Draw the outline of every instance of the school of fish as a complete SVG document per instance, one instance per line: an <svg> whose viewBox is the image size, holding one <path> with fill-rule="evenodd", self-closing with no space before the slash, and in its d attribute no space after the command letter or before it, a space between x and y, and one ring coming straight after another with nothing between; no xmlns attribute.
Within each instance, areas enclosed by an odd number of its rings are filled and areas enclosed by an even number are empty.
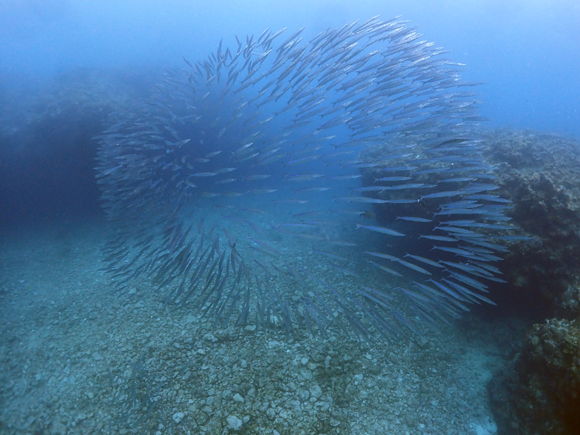
<svg viewBox="0 0 580 435"><path fill-rule="evenodd" d="M504 213L510 202L495 195L493 168L482 159L483 148L473 129L484 119L477 114L477 95L459 73L460 65L442 56L448 52L423 39L417 28L397 17L386 22L374 17L364 22L355 21L305 40L303 28L293 33L284 29L238 39L230 48L221 42L205 60L185 61L182 69L167 72L152 98L134 104L131 113L113 113L111 125L99 138L98 173L103 206L114 230L103 259L115 285L122 290L143 281L154 287L168 308L192 308L219 326L246 325L327 335L329 328L352 333L364 340L376 335L391 339L418 333L458 317L474 303L493 303L487 295L489 282L503 282L494 263L500 260L511 228Z"/></svg>

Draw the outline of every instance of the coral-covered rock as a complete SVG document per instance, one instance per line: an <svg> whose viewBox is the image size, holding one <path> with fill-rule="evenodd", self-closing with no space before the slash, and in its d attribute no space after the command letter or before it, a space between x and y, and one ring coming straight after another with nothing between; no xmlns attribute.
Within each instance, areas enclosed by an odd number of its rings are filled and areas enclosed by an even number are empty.
<svg viewBox="0 0 580 435"><path fill-rule="evenodd" d="M580 430L580 324L576 321L551 319L542 325L535 325L527 338L522 352L517 360L494 376L488 387L494 412L500 435L567 435L578 434Z"/></svg>
<svg viewBox="0 0 580 435"><path fill-rule="evenodd" d="M536 243L513 243L502 265L502 269L509 283L509 289L502 293L512 300L513 309L531 307L540 310L544 317L566 315L572 318L579 315L578 304L564 303L565 293L570 287L577 287L580 279L580 142L553 134L542 134L530 131L492 130L484 134L486 154L491 163L497 164L498 183L501 187L500 194L512 200L514 205L508 213L522 230L535 237ZM533 301L532 305L521 301Z"/></svg>
<svg viewBox="0 0 580 435"><path fill-rule="evenodd" d="M492 406L500 435L563 435L580 434L580 147L580 142L553 134L502 129L482 130L481 144L486 162L493 166L499 188L493 193L512 202L512 207L506 212L514 229L513 234L530 236L532 241L506 241L510 249L499 266L507 283L489 287L492 298L505 313L534 320L537 324L532 328L518 357L497 373L488 386ZM393 213L388 206L381 205L373 207L379 221L393 220ZM367 150L361 157L364 161L380 160L384 151L381 146ZM370 186L374 183L373 169L362 171L362 184ZM436 210L425 207L423 211L425 217L431 217ZM544 318L553 318L541 324Z"/></svg>
<svg viewBox="0 0 580 435"><path fill-rule="evenodd" d="M507 284L491 286L492 298L505 313L530 316L536 321L549 317L566 315L574 317L580 315L579 304L564 303L565 294L570 287L580 287L580 142L554 134L502 129L488 129L480 132L484 161L491 166L497 178L494 182L500 187L492 193L512 201L512 207L505 213L513 219L509 222L516 229L508 234L529 236L532 240L522 241L506 241L511 251L503 255L504 259L500 266ZM430 219L438 210L438 203L422 202L411 204L375 204L371 209L378 222L388 224L402 214ZM363 162L373 162L388 159L390 166L408 165L409 161L392 159L392 144L367 148L358 158ZM376 186L377 171L373 168L361 169L363 187ZM413 195L406 191L388 191L388 199L406 198ZM430 175L413 176L412 182L434 183ZM364 194L376 198L383 198L385 194L371 191ZM416 155L417 159L425 159L424 155ZM409 144L402 140L402 146Z"/></svg>

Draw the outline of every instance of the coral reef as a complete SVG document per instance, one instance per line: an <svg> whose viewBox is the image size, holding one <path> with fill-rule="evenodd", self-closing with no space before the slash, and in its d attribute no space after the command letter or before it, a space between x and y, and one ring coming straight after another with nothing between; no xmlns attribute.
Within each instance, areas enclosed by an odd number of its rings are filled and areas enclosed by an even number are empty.
<svg viewBox="0 0 580 435"><path fill-rule="evenodd" d="M580 267L580 142L553 134L541 134L530 131L495 130L484 132L487 158L495 164L502 195L513 201L513 207L508 213L525 233L534 237L534 243L514 242L501 267L509 283L504 290L502 305L512 312L528 315L536 322L516 359L498 372L487 387L500 434L520 435L551 434L577 434L580 426L580 348L578 342L580 336L579 319Z"/></svg>
<svg viewBox="0 0 580 435"><path fill-rule="evenodd" d="M577 321L552 319L541 325L535 325L527 337L523 350L517 359L494 376L488 387L495 417L501 434L520 435L562 435L577 434L580 427L580 351L579 343L580 335L580 326Z"/></svg>
<svg viewBox="0 0 580 435"><path fill-rule="evenodd" d="M525 233L535 238L535 243L513 242L501 268L509 283L509 292L501 292L506 301L499 305L512 311L518 309L535 310L538 320L548 317L566 315L569 319L580 314L576 304L564 304L564 294L568 288L579 284L578 267L580 263L580 145L577 141L554 134L541 134L531 131L495 130L484 132L485 149L488 160L496 165L500 195L513 200L513 208L507 213Z"/></svg>
<svg viewBox="0 0 580 435"><path fill-rule="evenodd" d="M497 421L499 434L521 435L552 434L558 435L577 434L580 430L580 348L578 344L580 309L580 142L554 134L506 129L483 129L479 131L484 160L495 174L498 187L493 193L512 202L512 206L506 212L514 229L504 240L510 249L499 266L507 283L490 285L490 293L497 306L481 308L480 314L519 317L534 325L521 346L502 369L495 373L488 387L492 407ZM388 203L373 206L373 212L379 222L393 222L397 215ZM384 152L380 145L366 151L360 158L366 161L380 159ZM366 187L374 183L373 170L363 169L361 180ZM421 216L430 220L439 209L426 202Z"/></svg>

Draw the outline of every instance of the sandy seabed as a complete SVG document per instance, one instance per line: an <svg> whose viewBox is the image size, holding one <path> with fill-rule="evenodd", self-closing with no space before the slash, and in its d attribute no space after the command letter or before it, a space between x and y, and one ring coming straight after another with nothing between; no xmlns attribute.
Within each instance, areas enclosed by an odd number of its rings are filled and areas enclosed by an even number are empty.
<svg viewBox="0 0 580 435"><path fill-rule="evenodd" d="M329 329L328 338L313 337L305 330L290 335L249 326L218 329L210 321L187 309L169 312L148 282L138 282L122 293L115 291L107 274L101 270L108 225L98 219L29 226L1 234L0 256L0 434L122 434L126 433L177 434L336 434L483 435L495 433L485 387L495 369L504 363L505 350L499 345L510 327L499 323L487 324L469 319L451 327L442 327L440 335L430 332L417 338L392 341L361 342Z"/></svg>

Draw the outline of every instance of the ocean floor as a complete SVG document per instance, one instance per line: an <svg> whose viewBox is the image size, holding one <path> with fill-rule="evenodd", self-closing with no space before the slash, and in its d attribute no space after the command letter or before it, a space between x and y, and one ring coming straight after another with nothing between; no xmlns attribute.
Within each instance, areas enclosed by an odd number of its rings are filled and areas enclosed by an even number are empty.
<svg viewBox="0 0 580 435"><path fill-rule="evenodd" d="M121 293L115 291L107 274L101 270L108 225L100 220L33 225L0 235L0 433L13 434L157 434L397 434L420 435L483 435L496 433L485 388L494 371L510 357L510 340L519 326L473 317L416 338L387 342L378 338L371 342L362 342L330 329L327 338L313 337L305 330L291 334L252 327L219 329L191 310L168 310L149 283L142 282Z"/></svg>

